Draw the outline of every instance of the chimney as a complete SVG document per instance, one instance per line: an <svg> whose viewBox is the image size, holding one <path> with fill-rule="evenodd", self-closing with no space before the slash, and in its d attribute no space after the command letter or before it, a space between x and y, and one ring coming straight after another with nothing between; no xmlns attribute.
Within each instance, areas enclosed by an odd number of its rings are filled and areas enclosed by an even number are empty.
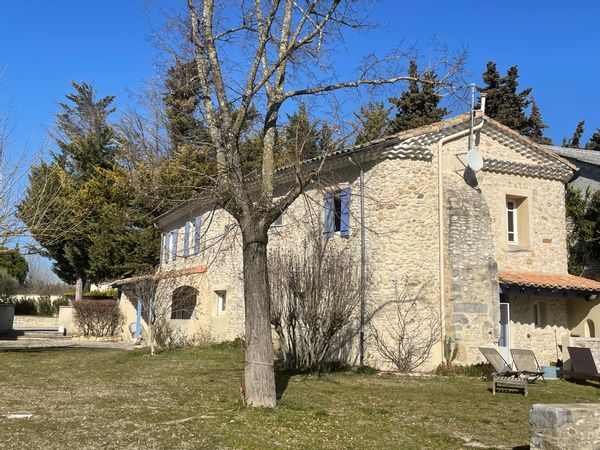
<svg viewBox="0 0 600 450"><path fill-rule="evenodd" d="M485 92L480 94L480 110L482 115L485 115L485 111L486 99L487 94Z"/></svg>

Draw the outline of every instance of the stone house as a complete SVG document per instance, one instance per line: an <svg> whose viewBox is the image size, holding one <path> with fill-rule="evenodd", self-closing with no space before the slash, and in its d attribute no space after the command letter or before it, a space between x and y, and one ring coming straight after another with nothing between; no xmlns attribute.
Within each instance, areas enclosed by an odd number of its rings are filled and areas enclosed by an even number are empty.
<svg viewBox="0 0 600 450"><path fill-rule="evenodd" d="M544 145L543 147L570 162L577 167L578 171L577 177L572 180L569 184L579 189L584 193L588 188L593 192L600 190L600 152L591 150L556 146Z"/></svg>
<svg viewBox="0 0 600 450"><path fill-rule="evenodd" d="M479 112L475 116L473 138L485 164L476 174L468 167L466 157L470 132L470 114L463 115L335 152L326 158L318 185L310 185L270 229L270 249L300 250L305 236L316 230L359 256L361 240L360 173L363 169L365 257L370 277L367 302L376 312L368 326L382 331L394 316L391 309L398 282L420 291L419 302L421 311L433 311L443 322L439 340L422 370L434 369L443 359L443 340L448 336L459 346L458 363L480 362L479 346L497 345L507 357L510 347L533 348L542 364L556 360L562 338L573 333L593 335L600 320L588 316L598 305L599 282L568 275L564 194L565 184L574 177L577 167ZM158 218L157 225L163 230L159 289L168 302L170 322L184 336L210 335L215 340L229 340L243 335L244 310L240 238L233 218L207 200L189 200ZM130 327L123 332L126 340L146 328L140 309L128 288L135 279L114 281L121 291L121 306ZM387 367L367 333L365 348L365 363ZM278 175L282 190L291 175L284 170ZM348 345L357 348L358 335Z"/></svg>

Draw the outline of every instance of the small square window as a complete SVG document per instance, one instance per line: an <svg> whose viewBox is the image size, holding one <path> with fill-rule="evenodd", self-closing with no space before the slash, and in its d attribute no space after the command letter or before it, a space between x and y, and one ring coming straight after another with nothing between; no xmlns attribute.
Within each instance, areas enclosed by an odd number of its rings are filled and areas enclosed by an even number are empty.
<svg viewBox="0 0 600 450"><path fill-rule="evenodd" d="M222 315L225 313L226 309L226 291L216 291L217 299L217 315Z"/></svg>

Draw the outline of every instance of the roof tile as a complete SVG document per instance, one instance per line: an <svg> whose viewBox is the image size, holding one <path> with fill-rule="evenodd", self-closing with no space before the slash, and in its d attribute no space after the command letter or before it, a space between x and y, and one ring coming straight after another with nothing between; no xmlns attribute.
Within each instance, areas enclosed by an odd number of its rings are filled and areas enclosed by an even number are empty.
<svg viewBox="0 0 600 450"><path fill-rule="evenodd" d="M556 274L502 271L498 273L498 278L501 283L520 286L553 289L572 290L590 292L600 292L600 282L585 278L568 274Z"/></svg>

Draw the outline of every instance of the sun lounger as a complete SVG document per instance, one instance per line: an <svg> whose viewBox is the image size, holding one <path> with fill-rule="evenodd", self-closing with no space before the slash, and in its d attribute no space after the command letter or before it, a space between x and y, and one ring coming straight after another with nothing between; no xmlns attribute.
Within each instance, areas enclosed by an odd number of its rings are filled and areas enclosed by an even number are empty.
<svg viewBox="0 0 600 450"><path fill-rule="evenodd" d="M507 362L495 348L478 348L490 364L491 364L495 371L492 377L492 391L494 396L498 388L516 389L523 390L526 397L528 394L528 380L526 376L522 376L521 372L513 370Z"/></svg>
<svg viewBox="0 0 600 450"><path fill-rule="evenodd" d="M562 378L571 379L594 381L600 382L600 377L590 349L581 347L567 347L569 353L571 364L571 370L561 370L560 375Z"/></svg>
<svg viewBox="0 0 600 450"><path fill-rule="evenodd" d="M510 351L516 370L528 378L528 382L534 382L541 377L545 384L547 383L543 375L544 373L536 358L534 353L532 350L524 349L511 349Z"/></svg>

